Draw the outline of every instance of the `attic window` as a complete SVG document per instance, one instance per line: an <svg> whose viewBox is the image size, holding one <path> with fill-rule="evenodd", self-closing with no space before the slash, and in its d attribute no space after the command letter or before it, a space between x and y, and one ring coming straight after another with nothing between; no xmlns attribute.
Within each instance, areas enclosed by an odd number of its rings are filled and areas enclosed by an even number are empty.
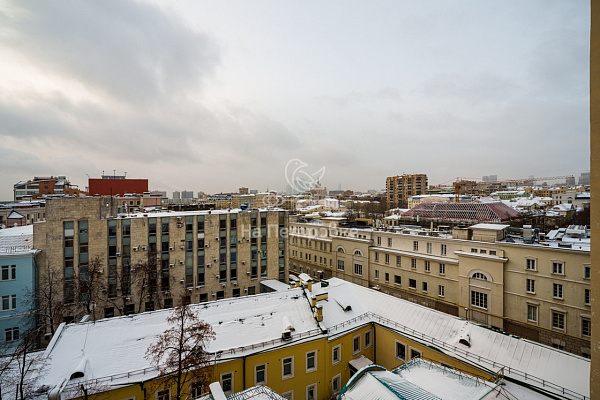
<svg viewBox="0 0 600 400"><path fill-rule="evenodd" d="M84 373L81 371L76 371L70 376L70 380L72 380L78 378L82 378L84 377Z"/></svg>

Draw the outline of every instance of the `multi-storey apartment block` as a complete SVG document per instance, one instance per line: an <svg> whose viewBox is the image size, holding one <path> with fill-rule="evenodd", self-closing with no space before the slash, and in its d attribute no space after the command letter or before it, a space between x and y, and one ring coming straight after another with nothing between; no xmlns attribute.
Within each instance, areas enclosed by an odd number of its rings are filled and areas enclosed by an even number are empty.
<svg viewBox="0 0 600 400"><path fill-rule="evenodd" d="M56 289L63 304L64 321L74 321L91 312L94 319L171 307L180 296L185 295L188 301L194 303L258 293L261 281L267 279L286 280L286 243L284 234L287 223L287 212L280 210L238 210L117 214L117 199L109 197L91 197L78 199L53 199L48 201L46 222L34 225L34 245L42 251L37 258L42 271L53 271L59 285ZM47 285L48 274L40 273L40 287Z"/></svg>
<svg viewBox="0 0 600 400"><path fill-rule="evenodd" d="M531 239L526 229L524 240L507 235L508 225L490 224L479 224L466 228L454 228L451 235L433 231L412 229L380 230L342 228L332 219L325 218L323 224L294 222L290 224L290 270L292 274L305 272L318 279L337 277L382 291L438 310L581 355L589 356L591 328L590 291L590 252L588 231L580 229L564 232L554 232L558 236L537 241Z"/></svg>
<svg viewBox="0 0 600 400"><path fill-rule="evenodd" d="M415 195L427 194L427 175L423 174L416 174L414 175L404 175L389 177L386 180L386 192L387 208L408 208L408 198Z"/></svg>
<svg viewBox="0 0 600 400"><path fill-rule="evenodd" d="M84 194L76 185L72 185L65 176L60 176L56 177L52 176L50 177L34 177L33 180L21 181L15 184L13 189L14 193L14 201L32 200L44 196L53 195L76 196L80 196Z"/></svg>

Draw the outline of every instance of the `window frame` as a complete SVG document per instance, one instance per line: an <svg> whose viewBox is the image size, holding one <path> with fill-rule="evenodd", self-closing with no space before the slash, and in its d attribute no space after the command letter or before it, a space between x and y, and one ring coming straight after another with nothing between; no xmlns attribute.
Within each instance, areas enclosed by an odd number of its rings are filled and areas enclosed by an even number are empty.
<svg viewBox="0 0 600 400"><path fill-rule="evenodd" d="M353 351L353 355L359 354L361 351L361 344L362 346L361 339L361 334L359 334L354 336L353 336L352 340L353 348L352 346Z"/></svg>
<svg viewBox="0 0 600 400"><path fill-rule="evenodd" d="M538 305L534 304L527 304L527 321L529 322L536 323L537 325L539 318L539 309ZM533 316L535 318L530 318ZM530 312L530 311L530 310L534 312ZM534 314L536 315L531 315Z"/></svg>
<svg viewBox="0 0 600 400"><path fill-rule="evenodd" d="M341 382L341 373L336 375L331 379L332 394L334 395L338 395L341 391L342 387ZM337 387L338 385L337 391L334 386L334 382L337 382Z"/></svg>
<svg viewBox="0 0 600 400"><path fill-rule="evenodd" d="M395 340L395 344L394 349L395 358L403 362L406 362L407 349L407 345L405 343L398 340ZM400 357L399 352L400 345L403 349L403 353L404 357Z"/></svg>
<svg viewBox="0 0 600 400"><path fill-rule="evenodd" d="M170 400L171 398L171 388L162 388L164 389L160 389L156 390L155 395L155 399L157 400L161 400L162 398L161 396L166 393L168 397L167 396L167 400Z"/></svg>
<svg viewBox="0 0 600 400"><path fill-rule="evenodd" d="M587 317L581 317L581 336L587 338L591 337L591 333L592 327L591 319Z"/></svg>
<svg viewBox="0 0 600 400"><path fill-rule="evenodd" d="M254 370L254 379L255 385L266 385L267 383L267 363L261 363L263 364L259 364L255 365ZM263 380L258 380L258 376L259 372L263 372ZM259 371L259 367L263 367L262 371Z"/></svg>
<svg viewBox="0 0 600 400"><path fill-rule="evenodd" d="M341 344L338 344L332 348L332 366L335 365L339 364L341 361ZM336 349L337 351L337 360L336 357Z"/></svg>
<svg viewBox="0 0 600 400"><path fill-rule="evenodd" d="M530 278L526 278L526 292L530 294L535 294L535 279Z"/></svg>
<svg viewBox="0 0 600 400"><path fill-rule="evenodd" d="M372 345L372 330L369 330L364 333L365 338L364 339L364 348L366 349L371 347Z"/></svg>
<svg viewBox="0 0 600 400"><path fill-rule="evenodd" d="M444 298L445 296L445 286L443 285L438 285L438 297L440 297Z"/></svg>
<svg viewBox="0 0 600 400"><path fill-rule="evenodd" d="M554 260L552 260L552 273L553 275L557 275L564 276L565 274L565 265L564 261Z"/></svg>
<svg viewBox="0 0 600 400"><path fill-rule="evenodd" d="M482 292L475 290L471 289L470 292L470 303L471 307L474 307L479 309L488 310L488 293Z"/></svg>
<svg viewBox="0 0 600 400"><path fill-rule="evenodd" d="M532 257L526 257L525 260L525 270L530 271L537 271L537 259Z"/></svg>
<svg viewBox="0 0 600 400"><path fill-rule="evenodd" d="M222 389L225 394L231 394L235 392L234 387L234 371L230 371L221 374L220 377L219 381ZM230 390L225 390L224 385L225 379L223 378L227 375L230 375Z"/></svg>
<svg viewBox="0 0 600 400"><path fill-rule="evenodd" d="M553 283L553 299L562 300L564 299L563 285L558 283Z"/></svg>
<svg viewBox="0 0 600 400"><path fill-rule="evenodd" d="M305 353L305 361L306 373L317 371L318 367L317 360L317 350L312 350ZM309 368L309 358L313 358L313 366Z"/></svg>
<svg viewBox="0 0 600 400"><path fill-rule="evenodd" d="M306 399L309 400L315 400L318 398L317 389L317 383L313 383L306 386ZM309 397L309 392L312 388L314 391L313 396L311 397Z"/></svg>
<svg viewBox="0 0 600 400"><path fill-rule="evenodd" d="M9 265L4 265L0 266L0 281L12 281L16 280L16 264L7 264ZM6 272L6 279L2 278Z"/></svg>
<svg viewBox="0 0 600 400"><path fill-rule="evenodd" d="M566 323L566 314L563 312L552 310L551 315L551 325L552 329L556 329L558 330L565 331Z"/></svg>
<svg viewBox="0 0 600 400"><path fill-rule="evenodd" d="M281 373L282 371L282 380L285 380L290 379L294 377L294 356L290 356L281 359L281 364L282 368ZM290 360L290 373L286 375L285 372L286 360Z"/></svg>

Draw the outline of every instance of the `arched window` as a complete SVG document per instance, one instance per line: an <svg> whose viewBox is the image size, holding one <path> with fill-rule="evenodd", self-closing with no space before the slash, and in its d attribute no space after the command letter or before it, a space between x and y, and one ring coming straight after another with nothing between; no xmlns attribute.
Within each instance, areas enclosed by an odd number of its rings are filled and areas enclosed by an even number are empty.
<svg viewBox="0 0 600 400"><path fill-rule="evenodd" d="M487 281L487 277L482 273L481 272L477 272L472 275L473 280L474 279L478 279L482 280Z"/></svg>
<svg viewBox="0 0 600 400"><path fill-rule="evenodd" d="M363 256L362 252L360 250L356 249L353 254L357 256Z"/></svg>
<svg viewBox="0 0 600 400"><path fill-rule="evenodd" d="M336 251L341 253L345 253L345 252L344 248L340 246L341 247L338 247Z"/></svg>

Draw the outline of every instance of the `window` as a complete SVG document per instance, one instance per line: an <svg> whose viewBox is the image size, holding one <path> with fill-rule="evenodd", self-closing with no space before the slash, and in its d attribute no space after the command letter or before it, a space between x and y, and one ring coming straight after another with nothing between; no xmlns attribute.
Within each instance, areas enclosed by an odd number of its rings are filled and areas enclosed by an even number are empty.
<svg viewBox="0 0 600 400"><path fill-rule="evenodd" d="M563 288L562 284L553 283L553 297L557 299L563 299Z"/></svg>
<svg viewBox="0 0 600 400"><path fill-rule="evenodd" d="M589 289L584 289L584 304L586 305L590 305L591 303L591 290Z"/></svg>
<svg viewBox="0 0 600 400"><path fill-rule="evenodd" d="M4 295L6 296L2 296L2 311L16 309L16 295Z"/></svg>
<svg viewBox="0 0 600 400"><path fill-rule="evenodd" d="M314 371L318 370L317 369L317 352L315 351L311 351L306 353L306 373Z"/></svg>
<svg viewBox="0 0 600 400"><path fill-rule="evenodd" d="M396 264L397 266L401 266L401 256L396 256Z"/></svg>
<svg viewBox="0 0 600 400"><path fill-rule="evenodd" d="M480 308L487 309L487 293L483 293L471 290L471 304L472 306Z"/></svg>
<svg viewBox="0 0 600 400"><path fill-rule="evenodd" d="M411 259L411 269L416 269L417 267L417 260L415 259Z"/></svg>
<svg viewBox="0 0 600 400"><path fill-rule="evenodd" d="M377 239L377 245L380 246L381 244L381 237L379 236L375 239Z"/></svg>
<svg viewBox="0 0 600 400"><path fill-rule="evenodd" d="M355 275L359 275L362 276L362 264L354 264L354 271Z"/></svg>
<svg viewBox="0 0 600 400"><path fill-rule="evenodd" d="M389 273L385 273L385 282L389 282Z"/></svg>
<svg viewBox="0 0 600 400"><path fill-rule="evenodd" d="M392 238L388 238L387 241L387 243L388 247L392 247Z"/></svg>
<svg viewBox="0 0 600 400"><path fill-rule="evenodd" d="M105 318L109 318L114 317L114 307L106 307L104 312Z"/></svg>
<svg viewBox="0 0 600 400"><path fill-rule="evenodd" d="M477 272L472 275L473 280L474 279L477 279L487 281L487 277L483 273Z"/></svg>
<svg viewBox="0 0 600 400"><path fill-rule="evenodd" d="M441 255L446 255L447 253L447 245L443 244L441 244L441 250L440 248Z"/></svg>
<svg viewBox="0 0 600 400"><path fill-rule="evenodd" d="M421 356L421 352L418 350L414 348L411 348L410 351L410 358L412 359L416 358L420 358Z"/></svg>
<svg viewBox="0 0 600 400"><path fill-rule="evenodd" d="M416 280L414 279L409 279L409 288L414 289L416 289Z"/></svg>
<svg viewBox="0 0 600 400"><path fill-rule="evenodd" d="M190 385L189 394L189 398L193 400L200 399L204 393L203 387L201 383L199 382L192 382Z"/></svg>
<svg viewBox="0 0 600 400"><path fill-rule="evenodd" d="M158 390L156 393L156 400L170 400L170 389L165 389L161 390Z"/></svg>
<svg viewBox="0 0 600 400"><path fill-rule="evenodd" d="M379 278L379 270L375 270L375 279L378 280Z"/></svg>
<svg viewBox="0 0 600 400"><path fill-rule="evenodd" d="M332 348L332 365L334 365L338 364L341 360L341 345L338 345Z"/></svg>
<svg viewBox="0 0 600 400"><path fill-rule="evenodd" d="M4 338L5 336L5 342L10 342L15 341L19 339L19 328L17 327L14 327L10 328L6 328L4 334L5 332Z"/></svg>
<svg viewBox="0 0 600 400"><path fill-rule="evenodd" d="M538 306L529 304L527 306L527 320L531 322L538 322Z"/></svg>
<svg viewBox="0 0 600 400"><path fill-rule="evenodd" d="M367 348L371 347L372 344L371 337L372 332L371 331L367 331L366 333L365 331L365 348Z"/></svg>
<svg viewBox="0 0 600 400"><path fill-rule="evenodd" d="M375 252L375 261L378 262L379 260L379 253L377 252Z"/></svg>
<svg viewBox="0 0 600 400"><path fill-rule="evenodd" d="M406 345L396 340L395 343L395 357L400 360L405 362L406 358Z"/></svg>
<svg viewBox="0 0 600 400"><path fill-rule="evenodd" d="M425 272L430 272L430 261L425 261Z"/></svg>
<svg viewBox="0 0 600 400"><path fill-rule="evenodd" d="M401 283L401 276L397 275L394 275L394 283L400 285Z"/></svg>
<svg viewBox="0 0 600 400"><path fill-rule="evenodd" d="M338 374L332 378L332 391L334 395L336 395L340 392L341 388L341 374Z"/></svg>
<svg viewBox="0 0 600 400"><path fill-rule="evenodd" d="M444 263L440 263L439 266L439 274L441 275L445 275L445 265Z"/></svg>
<svg viewBox="0 0 600 400"><path fill-rule="evenodd" d="M311 384L306 387L306 400L315 400L317 397L317 384Z"/></svg>
<svg viewBox="0 0 600 400"><path fill-rule="evenodd" d="M337 263L337 269L341 271L344 271L344 260L338 260Z"/></svg>
<svg viewBox="0 0 600 400"><path fill-rule="evenodd" d="M418 241L413 241L413 251L418 251Z"/></svg>
<svg viewBox="0 0 600 400"><path fill-rule="evenodd" d="M423 292L427 292L428 288L427 282L422 282L422 290Z"/></svg>
<svg viewBox="0 0 600 400"><path fill-rule="evenodd" d="M526 269L529 270L536 270L536 260L534 259L529 258L527 259L526 260Z"/></svg>
<svg viewBox="0 0 600 400"><path fill-rule="evenodd" d="M357 335L353 337L353 356L361 351L361 345L360 341L361 337L360 335Z"/></svg>
<svg viewBox="0 0 600 400"><path fill-rule="evenodd" d="M229 394L233 393L233 372L227 372L229 373L221 374L221 380L220 378L222 389L225 394Z"/></svg>
<svg viewBox="0 0 600 400"><path fill-rule="evenodd" d="M535 293L535 280L533 279L527 279L526 282L526 291L529 293Z"/></svg>
<svg viewBox="0 0 600 400"><path fill-rule="evenodd" d="M471 248L471 253L476 253L479 251L475 248Z"/></svg>
<svg viewBox="0 0 600 400"><path fill-rule="evenodd" d="M428 242L426 246L427 248L427 253L432 253L432 243Z"/></svg>
<svg viewBox="0 0 600 400"><path fill-rule="evenodd" d="M589 337L591 336L591 320L587 318L582 318L581 323L581 330L582 336Z"/></svg>
<svg viewBox="0 0 600 400"><path fill-rule="evenodd" d="M293 364L294 358L293 356L291 357L283 358L282 361L282 379L288 379L293 377L294 375L294 371Z"/></svg>
<svg viewBox="0 0 600 400"><path fill-rule="evenodd" d="M443 285L439 285L438 288L438 296L440 297L444 297L445 295L445 287Z"/></svg>
<svg viewBox="0 0 600 400"><path fill-rule="evenodd" d="M563 275L564 273L564 263L562 262L553 261L552 264L552 273L555 274Z"/></svg>
<svg viewBox="0 0 600 400"><path fill-rule="evenodd" d="M390 260L390 256L389 254L385 254L385 263L388 264L389 264Z"/></svg>
<svg viewBox="0 0 600 400"><path fill-rule="evenodd" d="M552 328L564 330L565 326L565 314L559 312L553 311L552 312Z"/></svg>
<svg viewBox="0 0 600 400"><path fill-rule="evenodd" d="M490 255L494 255L494 256L498 253L494 250L490 250L489 253Z"/></svg>
<svg viewBox="0 0 600 400"><path fill-rule="evenodd" d="M585 265L584 266L584 274L583 278L586 279L590 279L591 277L591 268L589 264Z"/></svg>
<svg viewBox="0 0 600 400"><path fill-rule="evenodd" d="M255 385L265 385L266 383L266 373L267 365L265 364L255 365Z"/></svg>
<svg viewBox="0 0 600 400"><path fill-rule="evenodd" d="M15 280L16 278L16 265L2 265L1 268L0 280L2 281L11 280Z"/></svg>
<svg viewBox="0 0 600 400"><path fill-rule="evenodd" d="M287 400L293 400L293 391L289 391L281 394L282 397Z"/></svg>

